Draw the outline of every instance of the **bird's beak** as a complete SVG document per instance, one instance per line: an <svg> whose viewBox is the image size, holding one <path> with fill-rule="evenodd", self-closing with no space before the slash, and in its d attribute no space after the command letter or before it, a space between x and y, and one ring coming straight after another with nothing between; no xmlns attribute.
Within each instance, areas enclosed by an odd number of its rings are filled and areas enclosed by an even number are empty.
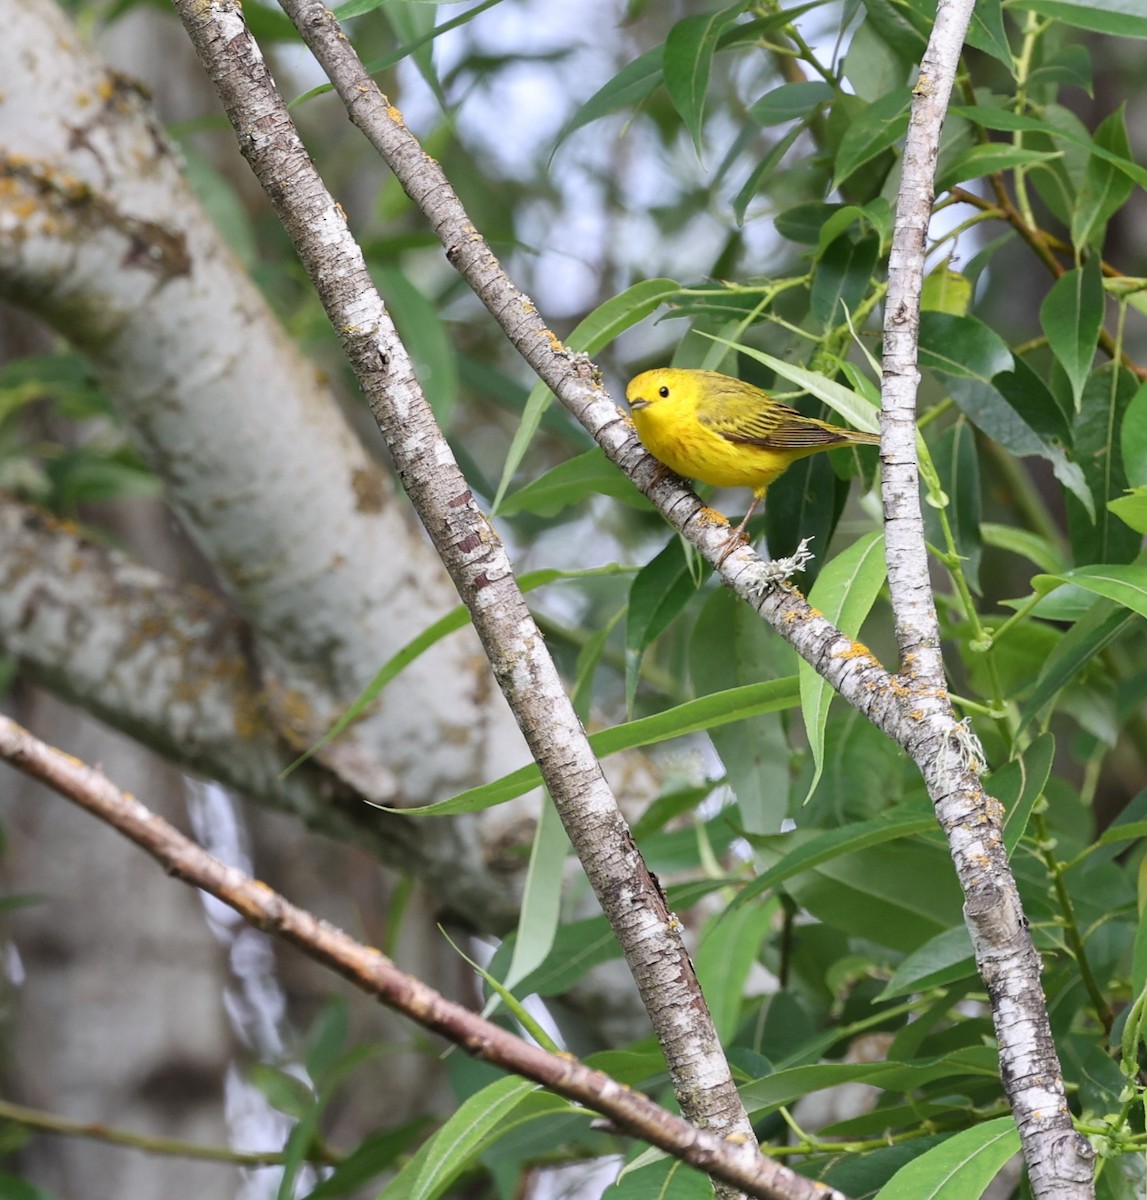
<svg viewBox="0 0 1147 1200"><path fill-rule="evenodd" d="M649 401L641 398L634 398L629 401L629 406L632 412L649 407Z"/></svg>

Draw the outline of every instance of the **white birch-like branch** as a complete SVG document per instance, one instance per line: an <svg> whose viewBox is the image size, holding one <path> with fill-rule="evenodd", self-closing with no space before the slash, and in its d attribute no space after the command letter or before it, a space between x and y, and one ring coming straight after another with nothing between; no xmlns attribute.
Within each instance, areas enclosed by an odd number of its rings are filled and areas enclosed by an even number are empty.
<svg viewBox="0 0 1147 1200"><path fill-rule="evenodd" d="M699 1126L753 1141L753 1133L680 935L681 924L668 912L663 893L642 859L514 577L505 548L473 498L416 379L411 362L375 287L344 215L313 166L235 0L217 0L208 7L191 0L176 0L175 6L235 128L242 151L272 201L341 340L411 500L468 609L499 684L518 721L578 857L621 946L661 1046L685 1116Z"/></svg>
<svg viewBox="0 0 1147 1200"><path fill-rule="evenodd" d="M978 967L990 997L999 1050L1001 1074L1021 1138L1033 1194L1041 1200L1082 1200L1093 1195L1094 1150L1073 1128L1040 981L1041 967L1002 839L1002 807L979 786L980 752L970 733L956 719L947 693L939 627L929 576L915 447L920 304L940 136L975 0L942 0L913 91L890 254L884 324L882 481L889 588L904 679L922 728L929 728L916 757L947 840L965 898L964 912Z"/></svg>
<svg viewBox="0 0 1147 1200"><path fill-rule="evenodd" d="M0 498L0 644L31 678L195 773L207 775L266 805L291 813L310 827L367 849L388 865L414 873L435 896L445 914L493 930L513 928L519 897L502 873L490 870L482 832L471 817L431 823L366 806L359 792L314 760L282 778L297 753L283 738L266 697L283 688L255 659L251 630L219 596L201 589L183 586L26 505Z"/></svg>
<svg viewBox="0 0 1147 1200"><path fill-rule="evenodd" d="M976 945L977 963L991 995L1004 1079L1038 1197L1088 1196L1093 1155L1086 1141L1074 1133L1039 981L1040 967L999 834L999 804L980 787L976 759L947 699L937 636L923 614L932 604L927 571L891 563L894 547L916 540L913 563L924 562L922 527L901 523L889 541L890 577L895 568L897 594L912 601L897 611L897 630L906 636L901 674L893 675L810 607L795 589L773 583L769 568L746 546L720 561L727 536L690 489L666 477L638 443L630 422L601 388L588 364L566 354L529 299L511 281L471 221L437 163L427 155L365 69L331 13L315 0L280 0L360 127L436 230L448 256L531 366L618 465L717 568L730 586L762 615L834 688L910 754L922 772L946 836L966 899L965 912ZM887 301L889 319L912 339L909 410L895 404L891 420L902 428L884 448L886 513L901 515L900 496L917 503L914 446L915 342L920 280L913 291L903 291L908 252L923 257L938 135L973 0L940 2L935 32L918 81L905 165L906 185L924 209L914 208L913 224L895 229L897 293ZM930 98L934 124L920 108L920 97Z"/></svg>
<svg viewBox="0 0 1147 1200"><path fill-rule="evenodd" d="M706 1171L730 1187L765 1200L847 1200L841 1192L797 1174L759 1154L753 1144L697 1128L625 1086L567 1056L551 1054L449 1000L419 980L399 970L389 958L294 905L266 885L219 861L97 770L43 742L6 717L0 716L0 759L50 787L116 829L155 858L167 872L223 901L251 924L294 945L381 1002L480 1059L517 1074L605 1116L620 1129Z"/></svg>
<svg viewBox="0 0 1147 1200"><path fill-rule="evenodd" d="M264 698L284 737L300 751L316 742L389 658L456 603L450 583L386 470L372 457L343 414L329 385L303 355L223 241L181 174L179 159L139 91L97 58L52 0L14 0L6 6L0 61L0 295L36 313L80 350L166 490L168 500L252 629L252 656L277 687ZM320 753L327 766L369 799L399 806L427 803L518 767L526 755L520 735L501 697L489 687L477 642L468 630L441 641L408 667L401 688L388 689L352 729ZM526 805L492 821L487 842L492 848L528 809Z"/></svg>

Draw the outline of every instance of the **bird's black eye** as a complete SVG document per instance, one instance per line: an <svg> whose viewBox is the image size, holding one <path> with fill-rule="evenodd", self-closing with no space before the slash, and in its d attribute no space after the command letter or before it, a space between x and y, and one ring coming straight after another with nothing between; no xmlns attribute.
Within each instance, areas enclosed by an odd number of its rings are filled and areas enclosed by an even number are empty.
<svg viewBox="0 0 1147 1200"><path fill-rule="evenodd" d="M661 398L668 398L670 391L668 387L663 385L659 389L658 393Z"/></svg>

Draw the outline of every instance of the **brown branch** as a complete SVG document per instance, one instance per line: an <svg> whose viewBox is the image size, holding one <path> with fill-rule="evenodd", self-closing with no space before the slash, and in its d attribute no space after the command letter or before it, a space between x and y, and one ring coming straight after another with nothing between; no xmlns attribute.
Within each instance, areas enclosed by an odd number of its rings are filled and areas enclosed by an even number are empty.
<svg viewBox="0 0 1147 1200"><path fill-rule="evenodd" d="M525 737L572 844L623 951L665 1056L684 1114L696 1123L753 1142L753 1133L675 919L638 850L515 579L505 548L473 497L417 381L411 361L383 305L341 209L314 168L244 20L238 0L175 1L176 8L218 92L244 154L275 207L342 343L412 502L468 610L498 682ZM570 374L589 375L588 362ZM621 414L613 407L613 423L621 425Z"/></svg>
<svg viewBox="0 0 1147 1200"><path fill-rule="evenodd" d="M396 967L390 959L293 904L261 882L217 860L129 794L118 789L101 772L48 745L6 717L0 716L0 759L50 787L117 830L154 857L167 872L228 904L252 925L287 941L386 1005L484 1061L531 1080L608 1118L619 1128L761 1200L847 1200L840 1192L797 1174L759 1154L754 1145L693 1126L634 1091L569 1057L548 1053L458 1005Z"/></svg>

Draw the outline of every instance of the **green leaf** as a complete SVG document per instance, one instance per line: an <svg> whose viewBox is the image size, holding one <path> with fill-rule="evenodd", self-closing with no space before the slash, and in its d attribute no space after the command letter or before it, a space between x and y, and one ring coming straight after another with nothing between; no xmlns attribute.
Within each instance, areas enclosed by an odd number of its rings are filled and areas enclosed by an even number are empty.
<svg viewBox="0 0 1147 1200"><path fill-rule="evenodd" d="M1010 73L1015 67L1004 25L1001 0L977 0L967 32L967 43L991 55L1001 62Z"/></svg>
<svg viewBox="0 0 1147 1200"><path fill-rule="evenodd" d="M632 61L576 110L558 135L551 156L574 131L612 113L637 106L661 84L663 77L662 68L665 46L659 44Z"/></svg>
<svg viewBox="0 0 1147 1200"><path fill-rule="evenodd" d="M1089 160L1086 175L1078 193L1072 218L1072 243L1077 247L1091 246L1097 254L1101 251L1108 222L1130 197L1135 185L1123 170L1105 158L1092 154ZM1124 105L1100 124L1094 135L1094 143L1130 163L1132 156L1124 120Z"/></svg>
<svg viewBox="0 0 1147 1200"><path fill-rule="evenodd" d="M642 320L668 299L680 292L680 285L670 279L652 279L636 284L599 306L576 327L567 340L567 348L593 355L626 329ZM497 514L513 477L526 454L545 412L552 402L553 396L544 382L540 381L531 389L520 424L512 440L492 507L492 514Z"/></svg>
<svg viewBox="0 0 1147 1200"><path fill-rule="evenodd" d="M949 500L946 513L956 548L962 560L960 567L970 588L976 593L980 592L979 573L982 547L981 534L982 513L979 462L973 430L969 421L962 416L944 431L929 447L943 492ZM924 508L926 538L932 544L945 545L938 512L929 505Z"/></svg>
<svg viewBox="0 0 1147 1200"><path fill-rule="evenodd" d="M685 553L681 539L675 536L638 574L630 587L626 628L626 711L631 713L645 650L666 628L696 593L698 584Z"/></svg>
<svg viewBox="0 0 1147 1200"><path fill-rule="evenodd" d="M563 864L569 848L569 841L553 803L547 798L537 824L524 890L513 955L502 984L510 990L543 964L552 949L560 919L562 890L564 881Z"/></svg>
<svg viewBox="0 0 1147 1200"><path fill-rule="evenodd" d="M1047 539L1031 532L989 522L982 522L981 529L984 544L997 548L1027 559L1045 572L1050 574L1067 568L1068 564L1060 550Z"/></svg>
<svg viewBox="0 0 1147 1200"><path fill-rule="evenodd" d="M1099 602L1092 608L1091 613L1065 634L1053 652L1047 658L1021 713L1017 735L1021 734L1051 700L1092 662L1094 658L1126 632L1136 627L1138 618L1123 608L1111 608L1109 602Z"/></svg>
<svg viewBox="0 0 1147 1200"><path fill-rule="evenodd" d="M536 994L543 997L560 994L573 986L595 965L620 957L621 949L606 919L601 915L561 926L557 931L552 949L545 962L515 985L516 994L522 996ZM504 940L491 963L491 971L504 971L513 951L517 935L513 934Z"/></svg>
<svg viewBox="0 0 1147 1200"><path fill-rule="evenodd" d="M797 655L772 632L752 609L741 601L728 588L714 590L694 624L688 650L690 676L697 694L711 694L732 686L741 686L793 673ZM725 769L727 785L733 790L742 828L748 833L773 833L780 829L788 807L790 753L781 712L772 712L708 731L710 740ZM649 833L653 827L645 820L658 814L648 811L639 824ZM694 801L694 806L712 789L708 786ZM659 800L652 808L670 808L669 804Z"/></svg>
<svg viewBox="0 0 1147 1200"><path fill-rule="evenodd" d="M1071 384L1076 411L1080 410L1084 386L1090 373L1104 314L1104 297L1099 260L1094 256L1085 266L1066 272L1053 286L1040 308L1040 321L1053 353L1064 369Z"/></svg>
<svg viewBox="0 0 1147 1200"><path fill-rule="evenodd" d="M924 280L921 298L921 310L926 311L937 311L956 316L967 316L973 293L973 283L968 277L953 269L950 257L934 268Z"/></svg>
<svg viewBox="0 0 1147 1200"><path fill-rule="evenodd" d="M768 905L741 906L736 912L718 912L711 918L702 934L700 944L693 956L697 977L709 1006L717 1034L723 1044L727 1044L735 1034L744 1002L745 984L756 961L760 946L770 932L775 914Z"/></svg>
<svg viewBox="0 0 1147 1200"><path fill-rule="evenodd" d="M322 748L348 728L382 692L399 673L445 636L466 626L471 618L465 605L458 605L394 654L382 667L363 691L323 737L284 770L280 777L285 778ZM537 588L557 581L632 573L633 568L611 564L603 567L571 572L549 569L526 573L518 579L518 586L524 594Z"/></svg>
<svg viewBox="0 0 1147 1200"><path fill-rule="evenodd" d="M498 509L500 516L507 517L527 513L554 518L565 508L579 503L590 496L608 495L642 511L653 511L653 506L605 455L601 447L595 447L583 454L561 463L505 497Z"/></svg>
<svg viewBox="0 0 1147 1200"><path fill-rule="evenodd" d="M825 565L809 593L809 603L851 639L857 636L885 581L884 542L882 532L873 532L860 539ZM830 704L835 693L829 683L809 664L802 659L798 663L802 713L815 770L805 798L812 795L823 771L825 738Z"/></svg>
<svg viewBox="0 0 1147 1200"><path fill-rule="evenodd" d="M900 141L906 133L908 124L908 110L912 95L906 87L901 87L867 106L859 116L850 122L839 146L834 177L830 190L836 190L860 168Z"/></svg>
<svg viewBox="0 0 1147 1200"><path fill-rule="evenodd" d="M337 1165L331 1174L308 1193L307 1200L327 1200L354 1192L393 1166L397 1159L408 1152L434 1122L428 1117L421 1115L394 1129L369 1135L345 1158Z"/></svg>
<svg viewBox="0 0 1147 1200"><path fill-rule="evenodd" d="M984 1046L961 1050L946 1056L910 1062L854 1063L837 1063L800 1066L778 1072L739 1088L744 1103L754 1118L817 1090L853 1082L870 1084L889 1092L908 1092L938 1080L968 1078L992 1079L998 1077L998 1060L993 1048Z"/></svg>
<svg viewBox="0 0 1147 1200"><path fill-rule="evenodd" d="M772 356L755 348L709 334L703 334L717 342L725 345L761 363L778 375L804 389L810 394L821 400L856 428L866 432L880 433L876 408L847 388L823 375Z"/></svg>
<svg viewBox="0 0 1147 1200"><path fill-rule="evenodd" d="M591 735L589 740L595 754L599 757L701 731L766 712L795 707L799 696L797 678L793 677L731 689L684 703L657 714L613 726ZM491 783L467 790L448 800L416 809L391 810L410 816L439 816L478 811L503 803L540 785L542 781L537 766L530 764Z"/></svg>
<svg viewBox="0 0 1147 1200"><path fill-rule="evenodd" d="M932 988L945 986L976 973L972 942L966 926L960 925L939 933L901 960L889 981L876 997L877 1001L884 1002Z"/></svg>
<svg viewBox="0 0 1147 1200"><path fill-rule="evenodd" d="M1059 158L1062 152L1056 151L1041 151L1004 143L975 144L958 155L938 173L936 181L936 194L941 193L960 183L975 180L994 173L1050 161Z"/></svg>
<svg viewBox="0 0 1147 1200"><path fill-rule="evenodd" d="M1040 590L1050 590L1065 583L1074 584L1098 595L1103 596L1142 616L1147 618L1147 565L1139 563L1125 565L1111 564L1080 567L1057 575L1038 575L1033 578L1033 586Z"/></svg>
<svg viewBox="0 0 1147 1200"><path fill-rule="evenodd" d="M387 310L412 358L420 384L439 424L444 427L448 426L458 398L458 373L451 340L446 331L434 305L396 267L376 266L373 273L386 301Z"/></svg>
<svg viewBox="0 0 1147 1200"><path fill-rule="evenodd" d="M426 1142L380 1195L388 1200L435 1200L479 1154L504 1119L538 1087L532 1081L505 1076L467 1099L437 1133Z"/></svg>
<svg viewBox="0 0 1147 1200"><path fill-rule="evenodd" d="M937 824L932 816L905 815L884 817L811 835L800 830L763 839L755 838L749 839L755 846L768 848L779 856L779 861L743 888L734 902L733 908L745 903L767 889L774 888L801 873L868 848L932 830Z"/></svg>
<svg viewBox="0 0 1147 1200"><path fill-rule="evenodd" d="M734 199L733 206L733 213L738 224L743 223L748 205L756 194L763 189L784 156L805 129L805 124L798 124L788 131L768 152L751 174Z"/></svg>
<svg viewBox="0 0 1147 1200"><path fill-rule="evenodd" d="M687 17L677 22L670 30L664 46L663 68L666 87L670 98L691 135L697 154L701 154L704 107L712 60L721 34L748 6L748 0L740 0L724 10Z"/></svg>
<svg viewBox="0 0 1147 1200"><path fill-rule="evenodd" d="M991 382L1025 424L1044 440L1070 446L1073 441L1067 397L1063 397L1063 404L1040 377L1022 357L1015 357L1012 372L1001 372L991 378Z"/></svg>
<svg viewBox="0 0 1147 1200"><path fill-rule="evenodd" d="M920 364L943 374L952 396L963 412L984 432L1017 457L1039 455L1050 462L1057 479L1083 503L1095 509L1089 488L1079 465L1068 460L1062 448L1030 427L1004 398L995 382L1000 373L1014 373L1014 362L1010 351L1002 339L975 317L958 318L939 313L924 312L920 321Z"/></svg>
<svg viewBox="0 0 1147 1200"><path fill-rule="evenodd" d="M1016 0L1016 7L1040 14L1082 29L1124 37L1147 38L1147 18L1139 0Z"/></svg>
<svg viewBox="0 0 1147 1200"><path fill-rule="evenodd" d="M277 1067L264 1063L256 1063L250 1068L249 1079L273 1108L302 1121L316 1106L316 1097L311 1088L301 1080Z"/></svg>
<svg viewBox="0 0 1147 1200"><path fill-rule="evenodd" d="M1147 169L1092 138L1077 119L1051 124L1046 120L989 106L951 106L950 114L967 119L984 128L1013 132L1025 132L1059 141L1087 152L1088 158L1097 158L1110 164L1141 186L1147 186ZM1050 105L1045 115L1065 112Z"/></svg>
<svg viewBox="0 0 1147 1200"><path fill-rule="evenodd" d="M1107 508L1130 528L1141 534L1147 534L1147 487L1139 487L1129 494L1108 502Z"/></svg>
<svg viewBox="0 0 1147 1200"><path fill-rule="evenodd" d="M875 1200L978 1200L1007 1161L1019 1151L1021 1142L1012 1117L1002 1117L959 1132L902 1167L878 1193Z"/></svg>
<svg viewBox="0 0 1147 1200"><path fill-rule="evenodd" d="M307 1047L306 1060L307 1072L318 1088L323 1089L326 1085L326 1078L341 1056L348 1032L348 1013L345 1001L338 999L330 1002L320 1011L307 1034Z"/></svg>
<svg viewBox="0 0 1147 1200"><path fill-rule="evenodd" d="M770 90L748 108L746 116L757 125L767 127L785 123L792 120L802 120L820 105L831 102L836 92L829 84L819 81L785 83Z"/></svg>
<svg viewBox="0 0 1147 1200"><path fill-rule="evenodd" d="M876 235L869 235L855 240L846 234L834 239L820 257L810 293L810 310L826 330L845 320L860 304L868 290L879 255L880 241Z"/></svg>
<svg viewBox="0 0 1147 1200"><path fill-rule="evenodd" d="M1123 416L1120 429L1122 459L1127 482L1131 487L1147 487L1147 381L1139 388L1128 404Z"/></svg>
<svg viewBox="0 0 1147 1200"><path fill-rule="evenodd" d="M1049 731L1034 739L1021 756L991 775L988 785L991 791L1005 806L1004 844L1009 857L1013 854L1024 834L1032 812L1044 789L1050 776L1055 750L1055 738Z"/></svg>
<svg viewBox="0 0 1147 1200"><path fill-rule="evenodd" d="M1076 562L1127 562L1135 558L1141 547L1141 539L1114 517L1107 508L1107 502L1123 495L1127 484L1121 453L1121 441L1115 433L1123 424L1127 407L1141 386L1132 373L1109 362L1091 374L1085 385L1081 411L1077 414L1073 427L1074 455L1083 473L1092 503L1085 515L1075 502L1076 494L1068 498L1068 515L1072 549Z"/></svg>

